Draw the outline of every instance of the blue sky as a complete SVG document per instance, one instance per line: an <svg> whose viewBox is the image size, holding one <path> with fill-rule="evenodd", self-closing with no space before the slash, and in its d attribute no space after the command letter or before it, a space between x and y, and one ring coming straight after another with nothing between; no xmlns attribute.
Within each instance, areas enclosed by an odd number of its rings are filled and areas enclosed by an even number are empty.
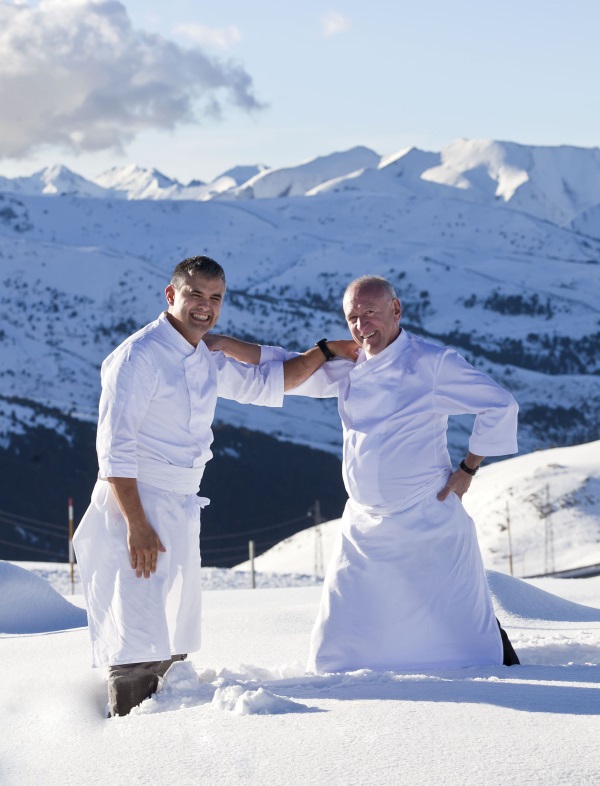
<svg viewBox="0 0 600 786"><path fill-rule="evenodd" d="M597 146L600 142L600 104L598 99L600 4L591 0L526 0L497 3L470 0L405 2L401 0L279 2L263 0L222 0L218 2L130 0L122 4L117 24L108 12L99 15L95 32L82 34L93 0L0 1L0 61L20 67L0 70L0 94L5 122L0 121L0 175L27 174L50 163L61 162L90 177L112 166L131 162L154 167L182 180L211 178L235 164L287 165L360 144L388 154L410 145L437 150L457 137L502 139L531 144ZM132 95L138 97L135 70L142 74L154 70L176 96L171 102L151 96L135 121L125 115ZM196 67L190 51L201 52L224 85L205 89L192 84ZM146 34L158 36L160 56L146 67L147 47L137 60L128 57L132 42ZM73 111L74 95L88 102L76 118L80 131L65 144L65 115ZM221 104L218 121L209 110L195 123L187 123L188 107L214 105ZM111 42L122 35L126 46L111 64ZM70 37L69 47L60 49L56 33L62 24ZM21 61L24 40L41 55ZM115 109L105 92L122 92L121 105ZM114 121L100 123L103 107L108 107ZM62 118L54 109L61 102Z"/></svg>

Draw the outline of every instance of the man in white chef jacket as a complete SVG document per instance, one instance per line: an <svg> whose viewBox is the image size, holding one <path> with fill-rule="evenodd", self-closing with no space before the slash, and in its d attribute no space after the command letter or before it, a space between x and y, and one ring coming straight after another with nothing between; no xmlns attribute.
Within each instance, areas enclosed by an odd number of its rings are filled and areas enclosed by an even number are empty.
<svg viewBox="0 0 600 786"><path fill-rule="evenodd" d="M260 366L248 366L209 349L202 339L218 319L225 291L225 275L220 265L208 257L193 257L178 264L165 291L168 307L156 320L125 340L103 363L97 442L99 474L90 505L77 530L74 541L87 606L94 666L109 666L109 714L124 715L155 691L168 666L200 647L200 569L199 532L200 510L209 500L196 496L206 463L211 458L212 424L217 396L265 406L281 406L284 388L297 384L326 361L318 347L285 363L275 359ZM329 342L330 350L352 356L351 341Z"/></svg>
<svg viewBox="0 0 600 786"><path fill-rule="evenodd" d="M337 398L343 429L343 478L349 497L326 576L319 613L312 634L308 670L319 673L361 669L414 669L519 663L513 649L495 617L474 527L461 502L483 457L517 453L517 404L511 395L455 352L415 336L400 327L401 305L390 283L378 277L366 276L349 284L342 305L352 337L360 349L356 364L328 356L330 362L287 394ZM467 455L454 472L446 445L447 416L469 413L476 415ZM219 337L217 346L231 356L259 363L258 350L228 337ZM263 347L259 361L292 356L283 349Z"/></svg>

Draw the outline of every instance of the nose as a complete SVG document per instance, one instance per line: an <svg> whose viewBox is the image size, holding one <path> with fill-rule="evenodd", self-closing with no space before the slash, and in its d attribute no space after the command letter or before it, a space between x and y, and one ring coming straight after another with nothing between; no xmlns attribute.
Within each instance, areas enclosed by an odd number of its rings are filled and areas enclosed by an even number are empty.
<svg viewBox="0 0 600 786"><path fill-rule="evenodd" d="M368 324L368 320L364 317L358 317L356 324L357 330L362 333L363 332L363 328Z"/></svg>

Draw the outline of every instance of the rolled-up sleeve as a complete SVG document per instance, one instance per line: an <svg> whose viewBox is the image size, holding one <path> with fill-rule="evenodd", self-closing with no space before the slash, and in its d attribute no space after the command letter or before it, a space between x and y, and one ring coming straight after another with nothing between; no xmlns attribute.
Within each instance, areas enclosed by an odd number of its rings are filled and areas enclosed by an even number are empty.
<svg viewBox="0 0 600 786"><path fill-rule="evenodd" d="M434 407L437 412L448 415L475 414L476 416L468 448L473 454L483 456L498 456L518 453L517 435L518 405L514 397L488 376L475 368L453 350L447 350L442 356L435 375L434 398Z"/></svg>
<svg viewBox="0 0 600 786"><path fill-rule="evenodd" d="M317 370L303 382L295 387L285 391L285 395L302 396L316 398L330 398L338 396L341 382L345 379L355 364L342 358L335 358L330 362L326 363ZM297 356L301 353L290 352L280 347L272 346L261 346L261 356L260 361L261 365L277 360L284 361Z"/></svg>
<svg viewBox="0 0 600 786"><path fill-rule="evenodd" d="M262 358L260 366L245 364L228 357L220 352L213 352L212 357L217 369L217 393L219 397L231 399L243 404L251 404L272 407L281 407L283 403L284 387L283 365L280 360L270 360L263 363Z"/></svg>
<svg viewBox="0 0 600 786"><path fill-rule="evenodd" d="M262 345L260 347L260 366L264 365L273 361L284 361L299 355L301 353L294 352L290 352L278 346Z"/></svg>
<svg viewBox="0 0 600 786"><path fill-rule="evenodd" d="M99 478L119 477L138 478L137 448L137 437L140 424L146 413L157 383L157 373L141 355L129 350L114 353L106 359L102 367L102 391L100 400L97 439L97 449L99 465Z"/></svg>

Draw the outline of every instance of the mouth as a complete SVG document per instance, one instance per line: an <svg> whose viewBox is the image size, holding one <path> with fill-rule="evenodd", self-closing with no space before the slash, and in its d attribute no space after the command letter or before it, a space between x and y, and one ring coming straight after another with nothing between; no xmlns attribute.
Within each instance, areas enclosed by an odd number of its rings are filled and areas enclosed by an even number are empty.
<svg viewBox="0 0 600 786"><path fill-rule="evenodd" d="M362 340L365 341L369 339L375 335L377 331L373 330L375 331L369 332L371 333L361 335Z"/></svg>
<svg viewBox="0 0 600 786"><path fill-rule="evenodd" d="M210 320L210 316L207 314L203 314L192 312L191 311L190 316L192 320L201 324L207 324Z"/></svg>

